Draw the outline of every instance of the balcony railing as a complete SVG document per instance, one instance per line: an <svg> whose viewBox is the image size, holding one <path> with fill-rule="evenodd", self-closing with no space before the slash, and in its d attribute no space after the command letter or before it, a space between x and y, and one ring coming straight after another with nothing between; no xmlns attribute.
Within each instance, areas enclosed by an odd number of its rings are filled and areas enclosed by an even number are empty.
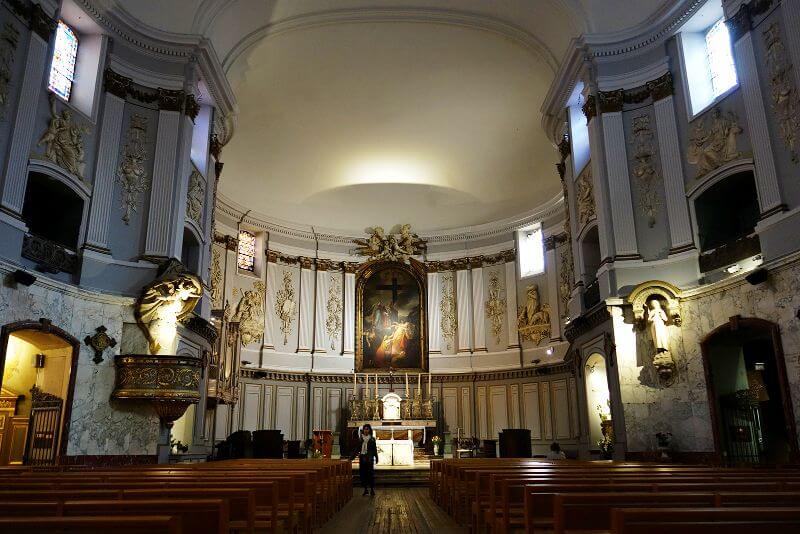
<svg viewBox="0 0 800 534"><path fill-rule="evenodd" d="M699 256L699 265L700 271L704 273L716 270L761 253L760 242L757 234L752 234L740 238L718 247L712 250L704 252Z"/></svg>
<svg viewBox="0 0 800 534"><path fill-rule="evenodd" d="M43 272L57 273L62 272L73 274L77 272L79 263L77 254L73 251L66 248L50 240L31 234L25 234L21 252L21 256L36 263L39 270Z"/></svg>
<svg viewBox="0 0 800 534"><path fill-rule="evenodd" d="M583 294L584 309L588 310L600 302L599 284L597 279L593 280L593 281L586 285Z"/></svg>

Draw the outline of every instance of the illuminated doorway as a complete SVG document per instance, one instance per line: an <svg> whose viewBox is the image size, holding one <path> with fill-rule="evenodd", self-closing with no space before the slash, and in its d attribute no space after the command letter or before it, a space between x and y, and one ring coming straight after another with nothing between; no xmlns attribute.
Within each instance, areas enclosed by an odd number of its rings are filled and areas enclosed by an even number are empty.
<svg viewBox="0 0 800 534"><path fill-rule="evenodd" d="M601 353L593 353L586 360L584 371L590 443L590 450L599 450L599 442L604 439L604 426L610 426L611 417L610 396L607 373L606 360Z"/></svg>

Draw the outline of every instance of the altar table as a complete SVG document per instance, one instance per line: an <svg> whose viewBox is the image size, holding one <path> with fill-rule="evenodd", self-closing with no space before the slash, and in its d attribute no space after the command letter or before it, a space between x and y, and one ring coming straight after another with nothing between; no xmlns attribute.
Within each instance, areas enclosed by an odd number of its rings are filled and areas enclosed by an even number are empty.
<svg viewBox="0 0 800 534"><path fill-rule="evenodd" d="M378 466L414 466L414 444L412 440L378 439L376 441L378 456Z"/></svg>

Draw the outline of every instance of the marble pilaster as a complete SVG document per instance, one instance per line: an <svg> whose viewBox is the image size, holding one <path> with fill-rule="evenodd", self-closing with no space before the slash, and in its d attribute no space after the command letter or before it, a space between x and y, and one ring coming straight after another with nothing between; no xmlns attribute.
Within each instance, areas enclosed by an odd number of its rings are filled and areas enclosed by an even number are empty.
<svg viewBox="0 0 800 534"><path fill-rule="evenodd" d="M547 298L546 302L550 304L552 310L550 314L551 326L551 339L559 339L561 336L561 303L559 293L558 265L559 265L557 249L554 245L552 248L547 248L545 254L545 274L547 282Z"/></svg>
<svg viewBox="0 0 800 534"><path fill-rule="evenodd" d="M603 137L605 148L608 190L611 207L611 217L613 221L613 231L616 256L634 256L638 253L635 230L632 200L622 113L621 110L602 114ZM599 180L595 176L594 183L597 184Z"/></svg>
<svg viewBox="0 0 800 534"><path fill-rule="evenodd" d="M508 337L508 349L514 349L520 347L517 323L517 285L516 260L505 263L505 285L506 289L505 293L507 310L506 314L508 323L507 327Z"/></svg>
<svg viewBox="0 0 800 534"><path fill-rule="evenodd" d="M473 346L473 335L472 312L470 271L465 269L456 271L456 303L458 327L458 353L472 352Z"/></svg>
<svg viewBox="0 0 800 534"><path fill-rule="evenodd" d="M608 185L605 178L606 174L603 153L603 130L600 117L592 116L588 121L588 126L591 157L591 165L598 231L601 260L613 257L613 228L612 219L607 201L608 195ZM581 257L576 255L575 259Z"/></svg>
<svg viewBox="0 0 800 534"><path fill-rule="evenodd" d="M472 293L472 303L474 338L474 352L487 352L486 339L486 325L484 289L484 276L482 267L474 267L471 271Z"/></svg>
<svg viewBox="0 0 800 534"><path fill-rule="evenodd" d="M355 334L355 273L344 272L344 297L343 320L343 354L354 354Z"/></svg>
<svg viewBox="0 0 800 534"><path fill-rule="evenodd" d="M783 37L786 42L786 49L790 55L793 66L796 84L800 88L800 32L795 30L800 27L800 3L791 1L781 2L781 8L783 20Z"/></svg>
<svg viewBox="0 0 800 534"><path fill-rule="evenodd" d="M441 354L441 341L442 337L441 330L441 312L440 308L441 292L440 273L436 272L429 272L427 276L428 328L428 341L430 354Z"/></svg>
<svg viewBox="0 0 800 534"><path fill-rule="evenodd" d="M150 205L148 213L147 233L145 247L145 255L160 258L166 258L170 256L171 226L173 203L176 192L176 180L180 125L183 115L178 111L160 110L159 115L150 196Z"/></svg>
<svg viewBox="0 0 800 534"><path fill-rule="evenodd" d="M278 290L278 265L273 261L266 261L266 287L265 322L263 344L264 350L275 351L274 343L275 329L275 311L274 309L275 295Z"/></svg>
<svg viewBox="0 0 800 534"><path fill-rule="evenodd" d="M315 307L314 343L313 350L314 353L325 353L329 350L330 340L327 331L327 320L328 316L327 309L327 302L330 284L330 280L327 271L318 269L316 272Z"/></svg>
<svg viewBox="0 0 800 534"><path fill-rule="evenodd" d="M300 271L300 295L299 316L298 339L298 352L311 352L313 343L313 337L315 293L315 272L311 269L303 266Z"/></svg>

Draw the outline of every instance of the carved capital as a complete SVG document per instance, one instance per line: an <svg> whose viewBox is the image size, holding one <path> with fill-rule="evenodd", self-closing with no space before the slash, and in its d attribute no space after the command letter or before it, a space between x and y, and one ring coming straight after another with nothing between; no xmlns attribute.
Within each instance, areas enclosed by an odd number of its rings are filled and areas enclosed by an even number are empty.
<svg viewBox="0 0 800 534"><path fill-rule="evenodd" d="M38 35L45 41L49 41L52 34L56 30L57 23L54 19L50 18L39 4L33 4L29 9L27 17L30 29Z"/></svg>
<svg viewBox="0 0 800 534"><path fill-rule="evenodd" d="M587 99L582 107L582 111L586 118L588 122L592 120L597 114L596 104L594 95L588 95Z"/></svg>
<svg viewBox="0 0 800 534"><path fill-rule="evenodd" d="M104 85L105 91L123 99L125 99L128 95L133 82L131 78L118 74L108 67L104 73Z"/></svg>
<svg viewBox="0 0 800 534"><path fill-rule="evenodd" d="M667 73L655 80L649 81L646 85L651 97L653 101L658 101L674 94L674 89L673 78L671 72L667 72Z"/></svg>
<svg viewBox="0 0 800 534"><path fill-rule="evenodd" d="M185 114L190 117L193 123L199 113L200 106L196 98L193 94L188 94L185 98Z"/></svg>
<svg viewBox="0 0 800 534"><path fill-rule="evenodd" d="M570 142L569 135L565 133L562 138L558 145L558 148L562 163L570 154Z"/></svg>
<svg viewBox="0 0 800 534"><path fill-rule="evenodd" d="M169 90L161 88L157 88L157 101L159 110L172 111L181 111L182 109L185 98L185 93L181 90Z"/></svg>
<svg viewBox="0 0 800 534"><path fill-rule="evenodd" d="M359 265L358 263L354 262L343 262L343 268L345 273L348 273L353 274L357 272Z"/></svg>
<svg viewBox="0 0 800 534"><path fill-rule="evenodd" d="M314 265L314 259L312 258L304 257L300 257L298 258L301 268L304 269L311 269Z"/></svg>
<svg viewBox="0 0 800 534"><path fill-rule="evenodd" d="M621 112L624 104L624 90L616 90L612 91L598 92L598 98L600 113L604 113Z"/></svg>
<svg viewBox="0 0 800 534"><path fill-rule="evenodd" d="M753 18L767 11L772 4L772 0L754 0L751 2L742 4L737 12L730 18L725 21L730 33L732 42L736 42L753 28Z"/></svg>

